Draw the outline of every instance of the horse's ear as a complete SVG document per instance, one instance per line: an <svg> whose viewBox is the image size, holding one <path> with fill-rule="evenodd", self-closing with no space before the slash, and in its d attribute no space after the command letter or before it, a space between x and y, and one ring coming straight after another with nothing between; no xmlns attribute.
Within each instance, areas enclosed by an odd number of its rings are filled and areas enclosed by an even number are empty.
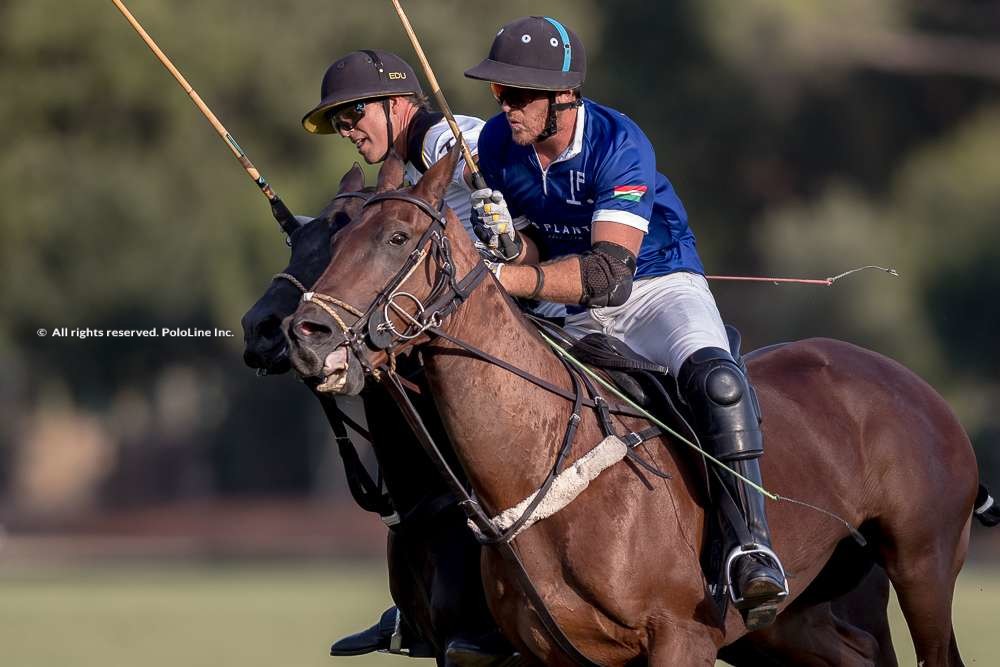
<svg viewBox="0 0 1000 667"><path fill-rule="evenodd" d="M405 174L405 163L392 151L384 162L379 172L376 190L377 193L400 189L402 185Z"/></svg>
<svg viewBox="0 0 1000 667"><path fill-rule="evenodd" d="M434 206L438 206L448 186L452 180L461 152L457 145L450 150L448 154L433 165L423 176L414 188L413 193L423 198Z"/></svg>
<svg viewBox="0 0 1000 667"><path fill-rule="evenodd" d="M344 174L339 185L338 194L361 191L364 187L365 176L363 171L359 164L355 162L350 170Z"/></svg>
<svg viewBox="0 0 1000 667"><path fill-rule="evenodd" d="M345 193L360 192L364 187L365 175L359 164L356 161L353 166L349 171L345 173L340 182L337 194L340 195ZM328 203L321 212L317 215L317 219L322 219L328 224L332 223L338 210L343 210L344 204L338 204L338 198L334 196Z"/></svg>

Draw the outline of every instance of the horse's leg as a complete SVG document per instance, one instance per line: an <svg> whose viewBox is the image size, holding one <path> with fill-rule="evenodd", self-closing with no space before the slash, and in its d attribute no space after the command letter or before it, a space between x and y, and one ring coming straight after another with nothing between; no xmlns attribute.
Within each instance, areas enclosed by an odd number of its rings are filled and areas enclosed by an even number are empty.
<svg viewBox="0 0 1000 667"><path fill-rule="evenodd" d="M714 666L719 648L704 625L691 623L685 624L673 622L662 624L655 629L650 641L650 652L647 667L661 667Z"/></svg>
<svg viewBox="0 0 1000 667"><path fill-rule="evenodd" d="M968 544L971 516L964 524L955 536L949 535L948 525L925 516L914 522L894 522L887 527L886 543L881 546L887 571L895 589L912 638L919 667L954 667L963 665L954 635L951 619L951 610L955 581L963 564Z"/></svg>
<svg viewBox="0 0 1000 667"><path fill-rule="evenodd" d="M897 667L887 615L890 585L884 569L873 565L854 588L827 601L829 593L842 589L855 577L849 566L860 557L855 551L845 549L840 557L835 556L824 570L825 575L817 578L808 591L797 599L781 614L770 628L749 634L720 651L719 658L736 667L776 667L791 664L842 664L847 660L841 656L855 655L862 665L873 663L879 667Z"/></svg>
<svg viewBox="0 0 1000 667"><path fill-rule="evenodd" d="M790 609L781 615L773 626L745 637L752 642L750 649L767 657L765 662L756 661L740 655L733 664L757 665L761 664L792 665L807 667L873 667L880 664L878 641L868 632L845 621L833 614L829 603L819 603L802 609Z"/></svg>
<svg viewBox="0 0 1000 667"><path fill-rule="evenodd" d="M830 601L833 614L838 618L849 622L872 635L878 644L878 653L876 664L880 667L897 667L898 663L894 650L887 610L890 594L890 583L883 568L875 565L856 588Z"/></svg>

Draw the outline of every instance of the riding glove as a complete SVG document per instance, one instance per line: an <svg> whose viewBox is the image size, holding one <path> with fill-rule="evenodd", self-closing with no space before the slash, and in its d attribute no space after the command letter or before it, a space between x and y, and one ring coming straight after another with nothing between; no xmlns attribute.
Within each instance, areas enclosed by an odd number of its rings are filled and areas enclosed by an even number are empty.
<svg viewBox="0 0 1000 667"><path fill-rule="evenodd" d="M484 188L471 193L472 207L471 221L474 232L481 239L490 255L497 261L507 262L517 259L522 250L523 242L517 232L506 203L500 191Z"/></svg>

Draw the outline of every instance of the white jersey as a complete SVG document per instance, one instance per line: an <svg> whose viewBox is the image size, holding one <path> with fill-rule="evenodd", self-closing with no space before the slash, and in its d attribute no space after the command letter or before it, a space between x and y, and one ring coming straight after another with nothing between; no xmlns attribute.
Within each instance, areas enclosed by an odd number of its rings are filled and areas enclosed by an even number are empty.
<svg viewBox="0 0 1000 667"><path fill-rule="evenodd" d="M445 193L445 201L448 207L452 209L473 240L476 240L470 223L471 211L471 191L463 176L466 164L463 156L457 164L452 180ZM428 168L447 154L456 143L447 120L442 119L426 130L420 150L420 158ZM477 118L456 114L455 120L461 131L464 139L473 155L477 154L479 133L485 122ZM406 177L409 182L415 184L421 177L423 173L412 163L416 156L412 156L406 164Z"/></svg>
<svg viewBox="0 0 1000 667"><path fill-rule="evenodd" d="M466 162L464 157L460 157L451 181L445 193L445 201L448 207L452 209L474 242L479 242L471 226L471 190L464 177ZM428 168L445 156L456 142L446 119L442 119L427 128L419 149L420 157ZM480 132L485 123L480 118L458 115L454 118L461 131L463 138L474 156L478 155L478 143ZM537 315L552 318L565 318L566 310L565 305L546 302L539 302L529 310ZM412 159L406 163L406 178L411 183L417 183L423 174L414 164ZM408 154L415 157L417 146L409 146Z"/></svg>

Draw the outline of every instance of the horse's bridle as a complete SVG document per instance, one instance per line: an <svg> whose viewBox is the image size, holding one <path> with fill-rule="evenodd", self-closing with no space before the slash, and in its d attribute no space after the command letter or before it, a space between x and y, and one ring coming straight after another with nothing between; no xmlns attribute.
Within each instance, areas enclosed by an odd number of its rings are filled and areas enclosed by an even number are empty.
<svg viewBox="0 0 1000 667"><path fill-rule="evenodd" d="M366 375L381 379L381 367L375 367L369 360L362 342L366 341L371 348L388 352L388 369L394 370L396 354L429 329L439 327L443 320L458 308L481 281L488 270L481 261L461 280L457 280L449 240L444 232L447 222L442 212L420 197L404 191L397 190L374 194L365 203L362 209L387 201L403 201L414 205L431 219L431 223L420 237L404 264L379 292L365 311L333 296L314 291L304 291L301 301L313 303L332 317L344 336L345 342L361 365ZM415 295L400 289L429 255L434 259L437 269L435 281L424 303ZM336 310L335 306L358 318L348 326ZM411 314L399 304L401 298L416 306L416 314ZM391 319L392 312L405 321L405 327L400 330Z"/></svg>
<svg viewBox="0 0 1000 667"><path fill-rule="evenodd" d="M295 276L287 272L280 272L272 276L272 282L281 279L288 281L303 293L309 292L308 288ZM356 198L361 199L367 202L373 195L371 192L358 191L354 192L347 192L338 194L333 197L333 201ZM287 236L288 244L291 246L291 237Z"/></svg>

